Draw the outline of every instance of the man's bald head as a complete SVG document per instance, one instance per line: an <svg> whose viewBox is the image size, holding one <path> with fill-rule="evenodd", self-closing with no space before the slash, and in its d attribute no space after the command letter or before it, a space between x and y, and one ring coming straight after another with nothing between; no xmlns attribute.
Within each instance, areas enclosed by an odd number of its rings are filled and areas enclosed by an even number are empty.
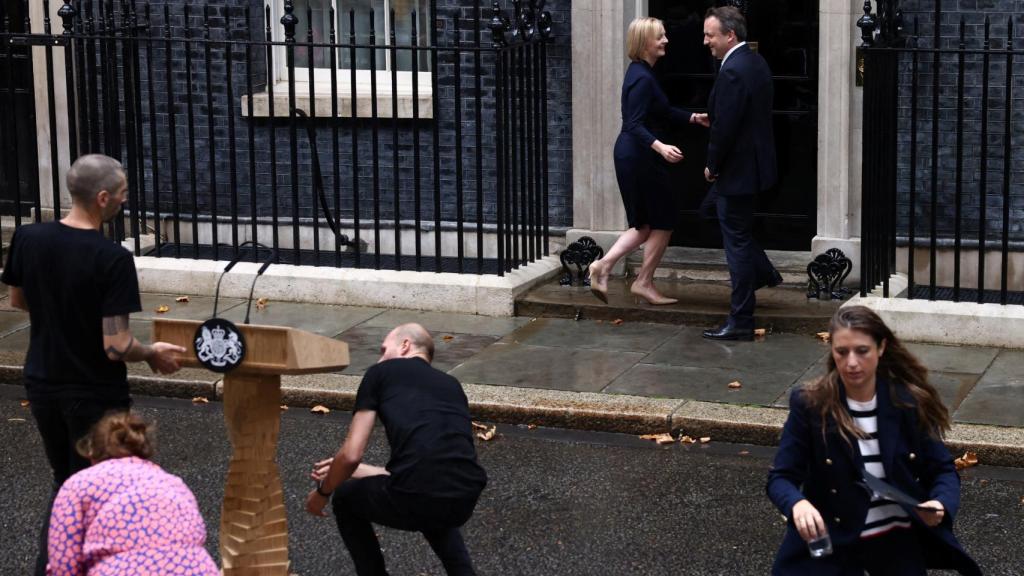
<svg viewBox="0 0 1024 576"><path fill-rule="evenodd" d="M432 362L434 351L434 342L429 332L421 325L417 323L408 323L397 326L387 336L381 346L381 356L380 361L416 355L422 355L428 362Z"/></svg>
<svg viewBox="0 0 1024 576"><path fill-rule="evenodd" d="M84 205L89 205L101 191L105 190L111 194L117 192L126 181L126 174L121 164L118 160L102 154L88 154L80 157L73 163L67 174L67 184L69 192L73 198Z"/></svg>

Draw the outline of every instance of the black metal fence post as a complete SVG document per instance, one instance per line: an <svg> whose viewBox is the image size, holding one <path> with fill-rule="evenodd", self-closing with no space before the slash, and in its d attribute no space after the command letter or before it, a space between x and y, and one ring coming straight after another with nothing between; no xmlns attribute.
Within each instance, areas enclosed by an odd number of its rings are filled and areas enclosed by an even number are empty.
<svg viewBox="0 0 1024 576"><path fill-rule="evenodd" d="M289 234L291 246L283 255L289 263L323 265L320 229L324 223L314 195L307 204L305 166L311 159L298 149L297 126L306 115L312 142L331 141L334 211L351 211L356 243L337 235L333 264L361 266L360 228L373 229L374 268L411 268L415 251L415 269L501 275L548 254L546 44L551 20L540 0L513 0L509 19L496 1L487 17L483 0L438 12L437 0L429 1L430 13L389 11L382 28L377 14L349 12L348 42L341 40L333 7L327 24L311 6L305 10L309 26L300 40L295 34L301 18L291 0L253 14L249 7L213 6L207 1L176 6L164 2L155 22L148 0L62 0L63 35L54 37L48 12L52 0L43 0L46 65L51 156L59 157L59 116L54 46L63 46L71 155L98 150L123 159L131 184L130 213L109 229L120 239L128 226L138 254L217 259L223 257L230 233L230 256L238 256L243 241L256 242L269 232L278 263L282 258L279 234ZM55 214L61 211L58 163L54 163L53 202ZM360 209L361 179L372 191L372 211ZM394 250L382 245L382 226L393 226ZM434 239L433 264L424 260L423 237ZM432 113L422 109L428 72ZM326 112L326 77L324 67L330 67L330 112ZM278 146L288 146L288 166L279 165ZM348 91L352 104L342 111L338 92ZM150 229L156 234L152 251L141 241ZM493 33L492 46L482 46L485 26ZM390 104L379 110L382 92L390 92ZM281 112L285 103L281 90L287 89L288 118ZM308 115L299 109L305 96L308 88ZM6 87L0 95L6 104L13 96ZM10 20L2 23L5 38L11 31ZM277 11L283 32L274 29ZM245 31L237 30L243 12ZM278 197L288 185L289 198ZM35 215L42 214L36 195Z"/></svg>

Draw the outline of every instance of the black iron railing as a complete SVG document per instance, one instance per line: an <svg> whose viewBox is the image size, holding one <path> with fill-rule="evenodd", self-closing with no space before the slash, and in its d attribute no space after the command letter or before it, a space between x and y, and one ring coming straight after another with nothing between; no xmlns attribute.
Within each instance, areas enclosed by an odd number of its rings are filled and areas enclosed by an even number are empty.
<svg viewBox="0 0 1024 576"><path fill-rule="evenodd" d="M919 18L913 18L909 31L903 29L903 14L892 14L882 34L872 34L879 24L866 1L861 26L864 31L864 45L858 50L863 73L864 105L861 295L881 287L883 295L890 296L890 276L898 271L907 273L907 297L961 301L1024 303L1024 287L1012 284L1011 258L1024 247L1021 211L1024 179L1019 171L1021 126L1015 126L1014 116L1020 114L1020 101L1013 88L1024 78L1024 51L1016 47L1017 36L1012 16L998 22L985 15L970 22L961 15L957 36L951 39L940 34L944 18L939 1L931 18L934 28L930 35L921 35ZM994 286L986 281L994 276L999 277ZM967 29L978 29L978 35L969 34Z"/></svg>
<svg viewBox="0 0 1024 576"><path fill-rule="evenodd" d="M27 34L4 28L0 38L7 47L19 41L46 45L51 141L57 146L57 114L68 115L71 157L97 151L122 159L131 183L129 210L110 232L116 239L133 238L137 255L224 259L237 257L246 241L265 246L283 263L503 274L548 254L547 49L552 19L537 0L511 2L508 10L477 0L443 12L430 0L428 14L387 14L387 30L380 30L375 13L327 13L325 25L314 31L314 10L297 13L293 0L283 0L258 15L231 3L151 7L146 1L63 0L61 33ZM65 108L53 95L54 76L62 76L70 89ZM56 184L51 205L56 215L64 208ZM65 56L65 69L56 70L51 56L60 50ZM151 233L152 248L141 240ZM266 255L253 250L254 261Z"/></svg>

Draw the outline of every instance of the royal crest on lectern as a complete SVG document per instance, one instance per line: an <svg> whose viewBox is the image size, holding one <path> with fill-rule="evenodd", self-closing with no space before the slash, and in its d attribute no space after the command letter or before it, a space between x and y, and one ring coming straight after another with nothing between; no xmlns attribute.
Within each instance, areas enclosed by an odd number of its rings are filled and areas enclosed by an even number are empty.
<svg viewBox="0 0 1024 576"><path fill-rule="evenodd" d="M226 373L238 366L244 359L246 347L243 335L232 322L219 318L212 318L203 323L196 331L194 342L196 355L199 361L210 370L221 373Z"/></svg>

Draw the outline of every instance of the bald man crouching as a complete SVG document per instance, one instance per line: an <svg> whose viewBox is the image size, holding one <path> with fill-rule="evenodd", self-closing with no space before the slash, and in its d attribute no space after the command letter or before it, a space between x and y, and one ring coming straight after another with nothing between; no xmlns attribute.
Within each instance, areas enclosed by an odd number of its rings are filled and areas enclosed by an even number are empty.
<svg viewBox="0 0 1024 576"><path fill-rule="evenodd" d="M459 529L470 517L487 480L485 470L477 463L467 399L457 379L430 366L435 348L430 334L419 324L404 324L393 329L381 344L381 359L366 372L358 389L352 421L346 439L334 457L315 464L312 476L318 485L307 497L306 508L310 514L322 516L328 499L333 493L333 510L338 527L359 576L386 575L384 560L372 523L409 531L422 532L450 576L475 574ZM392 454L385 469L361 463L374 424L378 415L383 422Z"/></svg>

